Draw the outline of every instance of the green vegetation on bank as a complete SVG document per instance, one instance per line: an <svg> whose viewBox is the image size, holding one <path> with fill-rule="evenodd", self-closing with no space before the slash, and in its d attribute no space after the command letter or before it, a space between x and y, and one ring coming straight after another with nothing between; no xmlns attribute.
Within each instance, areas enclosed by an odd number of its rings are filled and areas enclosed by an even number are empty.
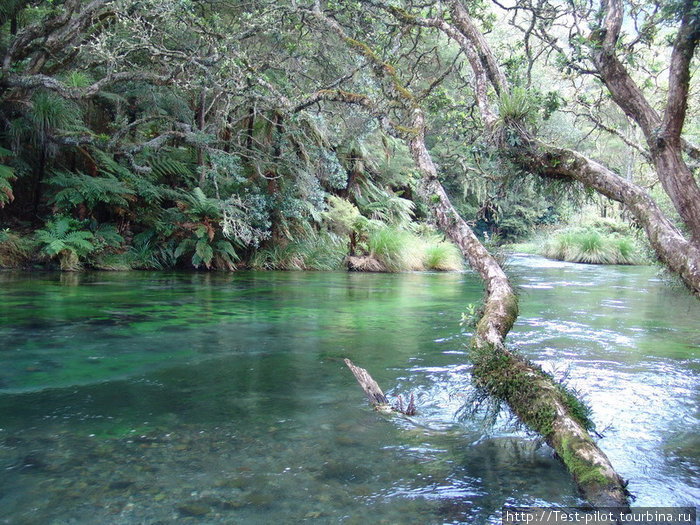
<svg viewBox="0 0 700 525"><path fill-rule="evenodd" d="M634 265L650 263L649 250L639 234L627 224L609 219L590 219L577 226L572 225L556 228L547 228L536 233L526 242L511 244L507 247L510 251L540 255L552 259L578 263Z"/></svg>
<svg viewBox="0 0 700 525"><path fill-rule="evenodd" d="M485 128L475 91L466 83L462 48L436 30L414 35L411 24L422 8L403 1L404 13L358 3L322 5L349 39L339 39L312 24L305 9L288 2L212 3L168 0L137 2L40 0L13 2L0 16L0 267L115 270L168 268L231 271L239 268L292 269L352 269L382 271L453 270L462 268L461 255L435 232L423 232L430 211L421 193L419 172L402 134L411 132L414 103L425 117L425 142L441 182L457 212L488 245L518 241L541 229L565 224L584 204L596 201L593 216L621 213L620 207L557 171L557 158L545 170L522 161L531 156L528 136L575 149L651 192L671 221L683 231L683 219L673 213L676 205L662 189L649 159L632 146L642 143L628 117L610 105L601 85L571 84L573 70L528 56L517 33L502 28L494 51L508 88L490 103L496 121ZM626 233L586 228L561 234L538 251L570 261L634 263L642 259ZM475 1L471 17L490 32L497 10ZM383 71L357 73L371 62L385 64ZM690 142L699 130L690 117L686 126ZM673 27L676 21L671 9L658 20ZM641 55L626 65L635 70L645 60ZM651 49L668 44L647 42Z"/></svg>

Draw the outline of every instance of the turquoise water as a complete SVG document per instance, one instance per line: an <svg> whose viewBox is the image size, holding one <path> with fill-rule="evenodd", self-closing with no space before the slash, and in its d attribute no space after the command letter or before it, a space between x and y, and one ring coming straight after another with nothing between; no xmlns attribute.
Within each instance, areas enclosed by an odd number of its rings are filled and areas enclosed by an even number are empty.
<svg viewBox="0 0 700 525"><path fill-rule="evenodd" d="M0 274L0 523L388 523L497 523L502 504L575 504L580 502L575 485L547 447L503 418L488 429L481 418L458 420L454 415L470 399L469 368L464 346L470 338L458 325L460 313L482 296L480 282L471 274L254 273L212 274L131 272L72 274ZM585 393L593 407L595 420L605 436L600 443L637 498L636 506L695 504L700 458L698 438L699 302L657 280L653 269L585 266L515 256L509 269L520 289L522 313L509 341L514 346ZM371 412L359 387L341 360L346 356L369 370L390 396L415 394L419 414L413 419Z"/></svg>

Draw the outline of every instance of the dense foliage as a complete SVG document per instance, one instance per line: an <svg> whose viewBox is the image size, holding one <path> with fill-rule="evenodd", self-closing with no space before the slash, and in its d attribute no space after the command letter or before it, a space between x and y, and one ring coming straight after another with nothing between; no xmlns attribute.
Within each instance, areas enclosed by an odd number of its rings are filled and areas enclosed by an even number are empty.
<svg viewBox="0 0 700 525"><path fill-rule="evenodd" d="M108 269L187 267L230 270L240 265L262 268L339 268L347 256L373 256L390 243L407 244L417 230L434 253L447 249L428 225L426 204L418 198L416 169L400 135L411 126L397 100L417 97L429 120L426 143L438 166L439 176L459 212L484 236L511 240L527 236L536 225L557 223L569 215L571 200L588 198L578 185L540 176L503 152L522 145L523 131L557 139L599 157L625 176L653 186L655 180L630 119L610 102L596 76L586 75L585 42L575 33L564 48L558 43L573 14L546 1L518 2L514 8L482 1L469 3L469 10L491 40L512 89L497 96L499 125L486 128L478 110L466 53L444 34L416 24L417 17L446 17L439 2L418 6L409 1L382 4L369 1L309 2L158 0L12 1L0 6L0 225L0 263L26 265L42 261L69 270L87 266ZM630 3L636 34L626 35L624 61L653 99L664 94L662 74L683 2L663 6L653 2ZM345 28L353 43L343 42L317 19L320 11ZM356 104L333 104L334 94L338 94ZM374 70L379 58L387 66L380 76ZM388 261L383 268L411 268ZM392 128L382 125L381 115L392 120ZM532 22L523 39L523 20Z"/></svg>

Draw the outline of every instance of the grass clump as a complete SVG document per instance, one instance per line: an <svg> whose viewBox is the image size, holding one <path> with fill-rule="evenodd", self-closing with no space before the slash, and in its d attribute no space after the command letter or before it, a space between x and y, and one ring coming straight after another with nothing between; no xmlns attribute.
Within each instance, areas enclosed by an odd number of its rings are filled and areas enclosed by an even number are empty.
<svg viewBox="0 0 700 525"><path fill-rule="evenodd" d="M329 232L311 232L284 245L278 244L266 249L259 250L253 254L248 262L249 268L257 270L284 270L293 271L308 270L329 271L342 269L346 254L346 247L344 242L337 236Z"/></svg>
<svg viewBox="0 0 700 525"><path fill-rule="evenodd" d="M0 268L20 268L28 266L35 255L37 248L36 242L31 238L27 236L22 236L12 231L8 228L0 231Z"/></svg>
<svg viewBox="0 0 700 525"><path fill-rule="evenodd" d="M370 233L367 245L368 256L378 262L381 267L381 271L393 272L412 271L463 271L463 263L461 253L457 247L450 242L443 240L434 234L418 234L410 230L391 226L385 226Z"/></svg>
<svg viewBox="0 0 700 525"><path fill-rule="evenodd" d="M423 250L423 265L426 270L447 271L461 271L463 268L462 256L459 250L454 244L444 241L436 240L432 239L427 241Z"/></svg>
<svg viewBox="0 0 700 525"><path fill-rule="evenodd" d="M571 262L595 264L618 264L625 265L644 264L645 260L635 240L630 236L623 233L614 232L610 233L590 227L574 227L559 232L545 242L541 249L541 254L549 258Z"/></svg>
<svg viewBox="0 0 700 525"><path fill-rule="evenodd" d="M391 226L385 226L370 233L368 241L368 255L381 263L385 270L389 272L399 272L423 269L419 238L407 230Z"/></svg>

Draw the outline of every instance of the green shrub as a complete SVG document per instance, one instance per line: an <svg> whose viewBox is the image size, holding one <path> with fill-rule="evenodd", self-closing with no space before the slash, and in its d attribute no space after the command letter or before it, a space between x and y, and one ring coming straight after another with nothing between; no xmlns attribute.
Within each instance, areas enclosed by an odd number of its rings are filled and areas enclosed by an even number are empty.
<svg viewBox="0 0 700 525"><path fill-rule="evenodd" d="M40 246L40 252L50 260L58 257L61 270L66 271L75 271L82 267L81 259L93 252L96 247L93 233L83 229L83 223L67 217L59 217L52 221L47 221L44 229L40 229L35 232L35 237Z"/></svg>
<svg viewBox="0 0 700 525"><path fill-rule="evenodd" d="M541 249L541 254L548 258L572 262L595 264L644 264L644 259L633 238L617 233L606 233L590 228L572 228L560 232L545 242Z"/></svg>
<svg viewBox="0 0 700 525"><path fill-rule="evenodd" d="M458 248L453 244L445 241L441 241L432 239L428 239L423 248L423 265L425 269L441 271L459 271L463 270L462 256Z"/></svg>

